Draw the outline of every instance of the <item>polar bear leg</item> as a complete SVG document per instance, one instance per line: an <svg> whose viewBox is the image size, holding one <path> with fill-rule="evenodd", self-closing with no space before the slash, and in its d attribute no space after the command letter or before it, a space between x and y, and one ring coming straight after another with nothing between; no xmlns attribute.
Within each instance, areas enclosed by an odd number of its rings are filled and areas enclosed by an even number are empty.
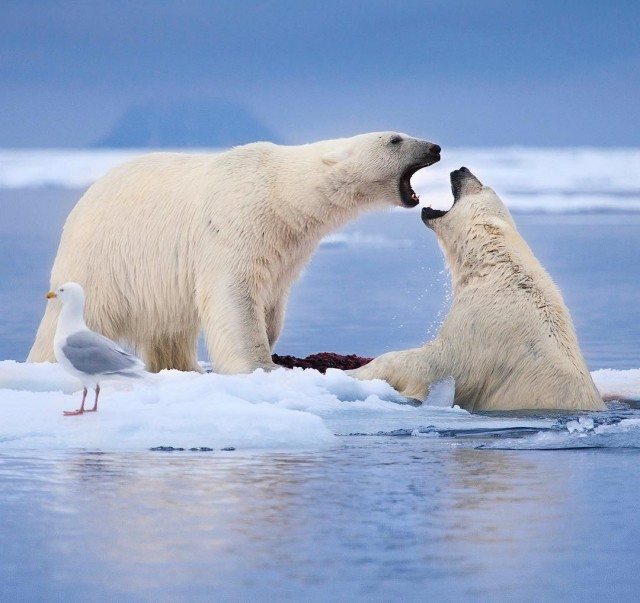
<svg viewBox="0 0 640 603"><path fill-rule="evenodd" d="M283 326L286 308L286 295L284 298L268 308L265 314L267 336L270 350L272 351L280 335Z"/></svg>
<svg viewBox="0 0 640 603"><path fill-rule="evenodd" d="M363 380L381 379L387 382L403 396L423 401L427 398L432 383L440 378L437 359L431 347L428 345L423 347L402 351L385 353L360 368L346 371L350 376Z"/></svg>
<svg viewBox="0 0 640 603"><path fill-rule="evenodd" d="M53 349L53 343L60 310L59 304L48 303L45 310L45 313L38 328L36 338L27 358L27 362L56 362Z"/></svg>
<svg viewBox="0 0 640 603"><path fill-rule="evenodd" d="M189 371L204 372L197 360L197 343L198 331L196 327L192 332L166 335L161 337L155 337L150 343L142 346L141 356L145 363L147 369L153 373L168 368L183 371Z"/></svg>
<svg viewBox="0 0 640 603"><path fill-rule="evenodd" d="M265 310L241 292L241 288L237 286L222 293L218 290L218 295L206 296L200 300L198 310L202 323L210 358L215 372L225 374L249 373L258 368L270 370L278 367L272 362L269 338L267 334Z"/></svg>

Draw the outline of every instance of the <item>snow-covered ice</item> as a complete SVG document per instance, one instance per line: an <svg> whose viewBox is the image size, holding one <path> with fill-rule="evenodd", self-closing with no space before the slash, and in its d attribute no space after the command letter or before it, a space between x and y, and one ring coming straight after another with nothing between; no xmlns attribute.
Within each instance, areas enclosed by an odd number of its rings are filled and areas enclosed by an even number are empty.
<svg viewBox="0 0 640 603"><path fill-rule="evenodd" d="M22 188L55 186L69 188L85 188L114 167L128 160L143 154L150 153L149 149L0 149L0 188Z"/></svg>
<svg viewBox="0 0 640 603"><path fill-rule="evenodd" d="M557 423L557 418L540 416L522 417L473 415L451 405L454 383L445 379L424 406L414 408L383 381L358 381L337 370L330 369L325 376L314 370L280 369L269 373L259 370L250 375L231 376L164 371L141 382L128 381L105 383L99 413L77 417L63 417L62 412L77 403L81 384L54 363L30 364L4 360L0 365L0 451L14 449L82 449L108 451L137 451L159 446L179 448L207 447L217 449L227 447L249 450L305 449L336 445L338 435L362 434L417 435L496 430L541 430L542 436ZM628 371L596 371L594 376L599 387L607 391L624 391L626 396L640 397L640 370ZM619 425L626 433L631 429L633 438L640 439L640 418ZM567 436L577 430L567 427Z"/></svg>

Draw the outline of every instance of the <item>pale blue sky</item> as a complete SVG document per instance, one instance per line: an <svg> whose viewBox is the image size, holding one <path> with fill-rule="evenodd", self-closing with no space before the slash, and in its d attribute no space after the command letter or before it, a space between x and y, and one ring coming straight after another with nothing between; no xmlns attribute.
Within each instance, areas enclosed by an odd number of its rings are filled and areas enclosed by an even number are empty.
<svg viewBox="0 0 640 603"><path fill-rule="evenodd" d="M383 129L401 130L448 145L571 145L640 146L640 5L637 1L517 0L384 0L358 1L138 0L0 0L0 146L86 146L104 138L127 107L138 104L226 99L241 104L283 142L295 143Z"/></svg>

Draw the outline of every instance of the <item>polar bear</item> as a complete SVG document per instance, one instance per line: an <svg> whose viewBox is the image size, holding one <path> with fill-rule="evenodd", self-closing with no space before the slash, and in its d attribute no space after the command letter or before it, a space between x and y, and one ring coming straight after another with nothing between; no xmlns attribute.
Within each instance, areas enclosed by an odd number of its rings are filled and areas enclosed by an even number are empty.
<svg viewBox="0 0 640 603"><path fill-rule="evenodd" d="M86 319L88 327L135 349L152 372L164 369L199 370L196 355L197 338L202 327L215 372L244 374L258 368L275 369L270 353L281 331L289 290L323 236L365 210L382 206L416 207L418 200L409 180L416 171L439 161L440 146L396 132L378 132L296 146L283 146L262 142L240 146L219 154L153 153L136 158L112 170L90 187L67 218L51 275L51 290L68 281L80 282L87 294ZM53 361L53 341L59 306L49 303L27 361Z"/></svg>
<svg viewBox="0 0 640 603"><path fill-rule="evenodd" d="M558 289L518 232L509 211L492 189L485 187L466 167L450 173L454 202L449 212L423 207L422 218L426 226L434 231L443 250L453 283L453 305L436 339L420 348L383 354L364 366L347 373L360 379L384 379L405 396L425 401L432 384L451 375L455 380L455 404L469 411L532 409L606 410L583 359L569 313Z"/></svg>

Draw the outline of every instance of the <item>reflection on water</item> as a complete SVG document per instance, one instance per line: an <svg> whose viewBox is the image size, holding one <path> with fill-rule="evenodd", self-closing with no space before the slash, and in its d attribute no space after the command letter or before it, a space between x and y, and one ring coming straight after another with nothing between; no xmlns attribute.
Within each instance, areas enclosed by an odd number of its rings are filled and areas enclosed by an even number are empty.
<svg viewBox="0 0 640 603"><path fill-rule="evenodd" d="M595 451L535 452L494 451L434 446L428 439L350 437L338 448L317 453L244 455L237 453L144 453L135 455L68 453L55 458L3 457L0 463L0 520L6 535L0 571L0 600L38 601L45 590L53 601L237 601L244 600L339 601L349 599L373 601L424 601L427 596L442 600L597 600L602 594L624 602L640 585L640 579L624 570L628 559L637 555L638 525L616 526L616 513L594 494L624 471L610 454ZM622 486L616 495L627 501L633 486ZM595 453L607 474L593 471ZM624 528L611 539L611 529ZM607 556L597 553L605 545Z"/></svg>

